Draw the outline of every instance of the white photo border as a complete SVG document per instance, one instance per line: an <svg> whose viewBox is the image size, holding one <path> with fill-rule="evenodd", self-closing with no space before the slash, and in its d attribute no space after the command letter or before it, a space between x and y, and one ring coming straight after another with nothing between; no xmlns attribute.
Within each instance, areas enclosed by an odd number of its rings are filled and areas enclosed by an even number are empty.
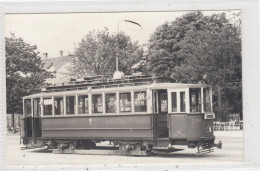
<svg viewBox="0 0 260 171"><path fill-rule="evenodd" d="M163 1L156 0L146 1L142 0L132 1L128 0L118 1L110 1L101 0L97 1L77 2L62 1L64 2L53 1L41 2L8 2L0 4L1 19L0 17L1 43L0 52L1 56L0 65L0 162L1 168L13 170L14 169L30 170L39 169L45 170L78 169L83 170L87 169L92 170L115 170L122 169L131 170L135 169L142 170L170 170L174 169L193 170L231 170L238 169L247 170L249 169L254 170L260 168L260 148L259 144L260 140L260 112L257 110L260 105L260 86L259 38L259 2L256 0L181 0L183 1L171 0ZM21 13L64 13L107 12L131 12L180 11L193 11L195 10L241 10L242 22L242 54L243 104L244 126L244 162L240 163L224 164L180 164L134 165L126 165L120 164L116 165L76 166L67 166L21 167L11 167L7 166L6 155L6 108L5 70L4 31L4 14Z"/></svg>

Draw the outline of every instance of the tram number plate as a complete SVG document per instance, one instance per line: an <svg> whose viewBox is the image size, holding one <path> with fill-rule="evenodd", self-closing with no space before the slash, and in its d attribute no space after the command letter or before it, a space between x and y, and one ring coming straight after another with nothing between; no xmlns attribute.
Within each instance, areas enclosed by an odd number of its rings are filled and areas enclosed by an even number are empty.
<svg viewBox="0 0 260 171"><path fill-rule="evenodd" d="M204 119L215 119L215 114L213 113L205 113L204 115Z"/></svg>

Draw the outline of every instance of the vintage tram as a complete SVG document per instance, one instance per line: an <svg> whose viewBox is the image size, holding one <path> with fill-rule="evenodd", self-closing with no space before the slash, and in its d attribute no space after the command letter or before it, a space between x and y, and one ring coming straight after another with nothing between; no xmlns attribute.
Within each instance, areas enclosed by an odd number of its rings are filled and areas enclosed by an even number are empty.
<svg viewBox="0 0 260 171"><path fill-rule="evenodd" d="M156 77L152 77L140 75L133 75L115 79L102 76L90 76L80 80L72 80L69 84L57 86L47 87L40 93L27 96L23 98L24 107L22 133L22 140L25 145L36 144L39 146L47 146L51 148L56 148L55 153L72 153L79 149L87 149L95 147L95 143L105 141L113 142L118 148L117 153L133 155L145 155L155 152L170 152L175 151L179 145L183 145L193 148L197 147L201 153L211 152L214 145L221 149L221 142L217 144L214 143L215 138L213 134L213 119L216 117L212 111L212 87L204 84L189 84L175 83L171 78Z"/></svg>

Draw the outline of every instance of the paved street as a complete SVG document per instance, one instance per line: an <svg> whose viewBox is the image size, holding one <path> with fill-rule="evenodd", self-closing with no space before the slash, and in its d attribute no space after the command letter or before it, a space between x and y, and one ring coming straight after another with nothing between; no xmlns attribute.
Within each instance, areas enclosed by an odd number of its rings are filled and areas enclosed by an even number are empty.
<svg viewBox="0 0 260 171"><path fill-rule="evenodd" d="M157 155L141 157L131 156L105 155L89 155L67 154L54 154L50 152L46 152L33 149L25 150L21 150L22 145L19 144L19 135L15 134L11 134L7 135L7 166L29 166L52 165L92 165L123 164L162 164L197 163L218 163L243 162L243 131L221 131L215 133L217 143L220 138L224 147L220 150L216 148L214 153L207 154L200 156L196 156L196 149L186 149L182 151L176 152L169 155Z"/></svg>

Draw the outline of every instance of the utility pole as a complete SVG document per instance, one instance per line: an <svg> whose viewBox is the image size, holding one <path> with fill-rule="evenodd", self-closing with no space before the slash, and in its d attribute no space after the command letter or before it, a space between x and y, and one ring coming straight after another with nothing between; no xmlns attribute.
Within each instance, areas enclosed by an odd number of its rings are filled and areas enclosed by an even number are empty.
<svg viewBox="0 0 260 171"><path fill-rule="evenodd" d="M221 105L222 107L221 102L221 90L220 85L217 89L218 95L218 120L222 121L222 114L221 111L222 113L221 109Z"/></svg>

